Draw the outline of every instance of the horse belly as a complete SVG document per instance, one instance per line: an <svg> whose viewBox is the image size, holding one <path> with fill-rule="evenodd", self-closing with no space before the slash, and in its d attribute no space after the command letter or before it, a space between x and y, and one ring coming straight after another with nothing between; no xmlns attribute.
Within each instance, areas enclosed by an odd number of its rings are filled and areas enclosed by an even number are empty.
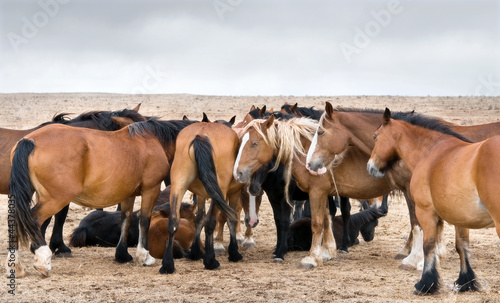
<svg viewBox="0 0 500 303"><path fill-rule="evenodd" d="M446 207L436 202L434 206L439 216L449 223L454 225L471 229L477 229L495 227L494 222L484 203L477 196L473 198L460 199L460 197L456 197L447 203Z"/></svg>

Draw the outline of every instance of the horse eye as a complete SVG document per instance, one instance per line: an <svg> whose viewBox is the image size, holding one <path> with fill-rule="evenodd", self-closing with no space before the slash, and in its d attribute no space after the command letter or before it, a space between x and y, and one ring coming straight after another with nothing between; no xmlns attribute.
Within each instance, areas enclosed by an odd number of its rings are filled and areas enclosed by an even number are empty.
<svg viewBox="0 0 500 303"><path fill-rule="evenodd" d="M258 144L257 140L256 142L254 142L253 141L252 146L257 146Z"/></svg>
<svg viewBox="0 0 500 303"><path fill-rule="evenodd" d="M325 132L324 130L318 130L317 134L318 132L318 136L322 136Z"/></svg>
<svg viewBox="0 0 500 303"><path fill-rule="evenodd" d="M373 137L374 141L377 141L377 135L374 135Z"/></svg>

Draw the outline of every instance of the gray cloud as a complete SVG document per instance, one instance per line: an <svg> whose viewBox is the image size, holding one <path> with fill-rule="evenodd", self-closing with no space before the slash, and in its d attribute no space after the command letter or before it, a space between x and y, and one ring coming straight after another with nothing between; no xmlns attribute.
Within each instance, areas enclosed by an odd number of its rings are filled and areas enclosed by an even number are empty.
<svg viewBox="0 0 500 303"><path fill-rule="evenodd" d="M40 12L44 12L38 1L9 1L1 2L1 49L0 92L22 92L97 91L127 93L141 91L149 93L187 93L233 95L353 95L361 94L390 95L474 95L481 84L480 77L492 77L500 82L500 12L498 1L396 1L397 13L386 14L394 1L239 1L235 0L195 1L73 1L58 6L57 13L49 17L45 25L36 28L37 33L15 48L11 42L13 34L23 37L22 28ZM347 56L342 44L357 50ZM151 70L159 71L161 77L152 78ZM229 9L218 13L216 6ZM56 3L55 0L42 0L41 3Z"/></svg>

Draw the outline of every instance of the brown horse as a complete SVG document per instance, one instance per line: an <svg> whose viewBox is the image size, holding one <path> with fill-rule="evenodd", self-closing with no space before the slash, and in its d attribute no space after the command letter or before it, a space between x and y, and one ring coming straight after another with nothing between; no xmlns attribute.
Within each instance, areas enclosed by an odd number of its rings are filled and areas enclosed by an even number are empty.
<svg viewBox="0 0 500 303"><path fill-rule="evenodd" d="M133 110L126 109L119 111L95 111L84 113L72 119L68 119L68 114L58 114L49 122L44 123L34 128L25 130L17 130L0 128L0 194L9 194L8 188L10 179L11 168L10 155L11 150L20 139L32 132L46 125L57 123L71 126L111 131L117 130L121 127L113 121L110 117L122 117L130 120L130 122L145 121L144 117L138 113L140 107L140 103ZM63 237L63 225L68 212L69 205L55 215L55 221L49 246L56 256L71 256L71 249L64 244ZM42 226L42 235L45 235L45 231L50 221L50 217Z"/></svg>
<svg viewBox="0 0 500 303"><path fill-rule="evenodd" d="M232 129L219 123L200 122L189 126L182 130L177 138L175 154L170 173L172 182L170 199L171 211L168 228L170 235L166 252L163 258L160 273L173 273L175 269L173 257L173 242L179 223L179 212L180 202L186 191L190 190L200 199L212 198L212 202L205 223L205 246L204 265L206 269L216 269L221 265L215 258L213 243L213 234L216 224L216 206L224 213L229 220L228 224L230 231L229 260L235 262L241 260L235 235L236 213L226 202L228 199L233 207L239 203L240 192L243 186L235 182L232 177L232 170L239 142L238 137ZM191 248L191 255L192 259L199 258L199 227L205 216L205 203L199 200L197 216L197 234Z"/></svg>
<svg viewBox="0 0 500 303"><path fill-rule="evenodd" d="M441 241L444 220L456 227L456 249L460 258L460 274L455 283L461 291L478 290L479 286L469 262L469 229L495 227L500 238L500 206L497 201L500 194L499 184L500 180L500 135L475 144L438 121L417 115L405 118L401 120L391 119L391 112L386 108L383 118L383 124L375 133L374 138L376 142L367 168L372 176L381 177L395 159L400 158L412 172L411 185L411 193L414 198L417 217L424 233L424 267L421 279L415 286L415 294L435 293L439 287L439 275L436 267L438 260L437 243Z"/></svg>
<svg viewBox="0 0 500 303"><path fill-rule="evenodd" d="M364 158L369 157L375 143L372 136L382 121L383 112L379 110L334 108L330 103L326 102L324 115L321 120L315 141L315 148L310 148L308 164L313 171L325 171L324 167L328 166L342 158L341 156L349 149L357 149ZM398 256L405 256L402 262L402 268L423 268L422 233L415 215L415 207L410 192L411 171L406 167L402 161L396 161L386 173L393 187L401 190L405 197L409 210L411 227L411 233L406 245ZM445 125L475 141L483 140L490 136L500 133L500 123L495 123L473 126L460 126L443 121ZM412 116L413 112L394 113L396 117Z"/></svg>
<svg viewBox="0 0 500 303"><path fill-rule="evenodd" d="M331 222L326 202L328 196L337 195L359 199L373 198L388 193L392 190L387 179L374 179L366 171L366 162L368 158L358 157L359 151L353 149L346 152L345 157L346 161L342 161L338 166L330 170L331 174L311 175L305 167L306 153L315 132L318 127L318 121L306 118L296 118L286 121L278 121L272 116L264 121L260 119L251 121L240 134L242 140L238 156L238 160L235 164L235 178L241 182L247 182L252 174L260 167L267 163L274 157L286 167L287 182L293 176L301 190L308 192L311 206L312 228L313 236L309 255L300 262L303 267L308 268L320 265L325 260L331 259L336 253L336 247L331 228Z"/></svg>
<svg viewBox="0 0 500 303"><path fill-rule="evenodd" d="M137 122L117 131L109 132L58 125L49 125L31 133L20 140L12 154L12 168L9 188L10 196L15 208L15 229L19 241L26 243L31 240L31 248L35 255L35 268L44 275L48 275L51 265L50 261L52 253L46 244L39 227L45 220L59 211L71 202L87 207L102 208L122 203L122 234L116 250L115 259L119 262L127 262L133 259L127 251L127 235L135 196L142 195L139 243L137 247L136 260L139 264L150 265L155 262L147 250L147 232L149 228L151 211L160 191L160 185L168 174L177 135L181 129L193 122L186 121L161 121L151 119L145 122ZM36 192L36 205L30 210L30 205L33 192ZM123 118L112 118L119 123L124 123Z"/></svg>

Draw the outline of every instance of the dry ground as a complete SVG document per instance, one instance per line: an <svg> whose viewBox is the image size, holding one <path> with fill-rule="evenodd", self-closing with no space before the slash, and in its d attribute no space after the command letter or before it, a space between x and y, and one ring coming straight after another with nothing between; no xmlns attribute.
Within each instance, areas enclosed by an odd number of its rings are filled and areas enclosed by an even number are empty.
<svg viewBox="0 0 500 303"><path fill-rule="evenodd" d="M441 260L442 290L437 296L423 298L412 295L413 286L420 276L420 272L398 269L400 261L392 259L403 245L410 229L407 210L404 201L393 199L388 215L380 220L374 240L351 248L349 254L341 254L321 267L306 271L297 267L306 252L289 252L283 264L273 264L271 257L276 238L271 208L266 200L262 205L260 224L255 230L256 248L242 252L245 260L236 264L227 262L227 255L218 256L222 268L215 271L204 271L202 261L177 260L175 275L162 275L158 274L159 260L153 267L140 267L133 264L118 264L113 262L114 248L73 248L73 258L52 260L53 270L48 278L43 278L29 267L27 277L17 280L17 288L15 297L7 294L7 278L0 286L0 301L37 302L69 301L74 302L91 301L114 302L130 301L137 302L206 302L223 301L246 302L418 302L422 301L485 302L500 302L500 253L499 241L493 229L471 231L472 264L483 288L480 293L454 294L451 287L458 274L458 258L454 250L454 233L451 226L446 225L445 234L447 253ZM166 119L178 119L185 115L192 119L200 119L204 111L213 119L228 119L235 114L240 122L245 112L253 105L278 108L285 102L322 109L326 100L338 105L365 108L390 108L394 110L410 110L435 115L456 123L470 125L500 120L500 98L470 97L337 97L225 97L182 95L151 95L141 96L102 94L2 94L0 98L1 111L0 127L26 129L51 119L54 114L63 112L78 113L93 110L116 110L142 103L141 112L146 115L160 116ZM65 239L68 243L69 234L90 211L72 204L65 228ZM1 258L5 258L7 243L7 229L5 216L7 208L7 196L0 196L0 211L3 215L0 224ZM31 266L33 255L25 251L20 255L27 265Z"/></svg>

